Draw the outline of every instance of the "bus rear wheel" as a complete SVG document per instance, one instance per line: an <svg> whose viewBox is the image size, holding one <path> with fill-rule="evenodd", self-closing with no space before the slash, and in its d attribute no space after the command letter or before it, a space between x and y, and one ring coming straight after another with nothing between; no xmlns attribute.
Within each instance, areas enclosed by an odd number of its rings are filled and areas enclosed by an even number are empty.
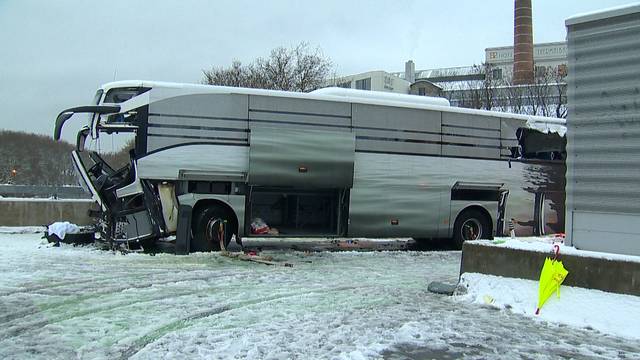
<svg viewBox="0 0 640 360"><path fill-rule="evenodd" d="M458 215L454 225L453 243L457 249L461 249L464 242L467 241L481 239L488 239L491 235L491 229L490 222L486 215L476 209L467 209Z"/></svg>
<svg viewBox="0 0 640 360"><path fill-rule="evenodd" d="M190 246L190 252L198 252L221 251L224 242L224 247L229 244L233 235L237 233L237 226L234 216L226 209L218 205L211 205L202 208L194 215L192 225L193 237Z"/></svg>

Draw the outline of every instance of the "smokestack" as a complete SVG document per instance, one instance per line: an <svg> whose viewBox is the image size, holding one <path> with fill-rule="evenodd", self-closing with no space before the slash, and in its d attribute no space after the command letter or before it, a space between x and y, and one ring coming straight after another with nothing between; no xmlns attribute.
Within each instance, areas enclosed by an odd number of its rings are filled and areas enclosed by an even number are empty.
<svg viewBox="0 0 640 360"><path fill-rule="evenodd" d="M415 81L415 66L414 61L410 60L405 63L405 80L410 81L408 82L414 83Z"/></svg>
<svg viewBox="0 0 640 360"><path fill-rule="evenodd" d="M531 0L515 0L514 9L514 66L513 70L514 76L513 80L515 85L522 84L529 84L533 82L534 69L533 56L533 42L532 19L532 9Z"/></svg>

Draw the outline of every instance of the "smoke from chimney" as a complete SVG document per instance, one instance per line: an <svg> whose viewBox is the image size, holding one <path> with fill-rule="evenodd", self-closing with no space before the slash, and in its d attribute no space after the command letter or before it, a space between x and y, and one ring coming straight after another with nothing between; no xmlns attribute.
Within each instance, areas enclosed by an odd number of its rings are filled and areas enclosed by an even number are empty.
<svg viewBox="0 0 640 360"><path fill-rule="evenodd" d="M529 84L533 82L534 69L533 54L532 8L531 0L515 0L514 7L514 63L513 68L514 76L513 80L515 85L522 84Z"/></svg>

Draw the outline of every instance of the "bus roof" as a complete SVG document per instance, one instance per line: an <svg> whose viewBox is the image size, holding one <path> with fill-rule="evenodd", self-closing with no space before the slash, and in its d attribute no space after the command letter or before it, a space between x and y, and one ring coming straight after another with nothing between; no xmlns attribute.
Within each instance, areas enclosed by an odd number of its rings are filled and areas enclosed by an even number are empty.
<svg viewBox="0 0 640 360"><path fill-rule="evenodd" d="M566 119L500 112L485 110L454 107L449 106L447 99L420 96L377 92L364 90L334 88L330 89L325 88L308 93L222 86L198 84L180 83L140 80L123 80L104 84L100 88L106 92L111 88L128 87L141 87L181 89L185 90L185 94L191 92L200 94L204 93L219 94L237 94L269 96L355 103L412 108L482 116L490 116L502 118L522 120L526 122L528 127L544 132L554 132L564 137L566 130Z"/></svg>

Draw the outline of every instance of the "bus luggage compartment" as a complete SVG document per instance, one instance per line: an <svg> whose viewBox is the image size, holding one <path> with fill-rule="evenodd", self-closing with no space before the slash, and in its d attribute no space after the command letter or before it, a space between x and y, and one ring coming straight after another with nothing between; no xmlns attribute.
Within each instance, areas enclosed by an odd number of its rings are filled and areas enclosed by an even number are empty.
<svg viewBox="0 0 640 360"><path fill-rule="evenodd" d="M339 235L340 212L340 190L296 190L288 189L284 190L272 189L254 189L251 194L249 214L247 228L245 233L254 236L334 236Z"/></svg>

